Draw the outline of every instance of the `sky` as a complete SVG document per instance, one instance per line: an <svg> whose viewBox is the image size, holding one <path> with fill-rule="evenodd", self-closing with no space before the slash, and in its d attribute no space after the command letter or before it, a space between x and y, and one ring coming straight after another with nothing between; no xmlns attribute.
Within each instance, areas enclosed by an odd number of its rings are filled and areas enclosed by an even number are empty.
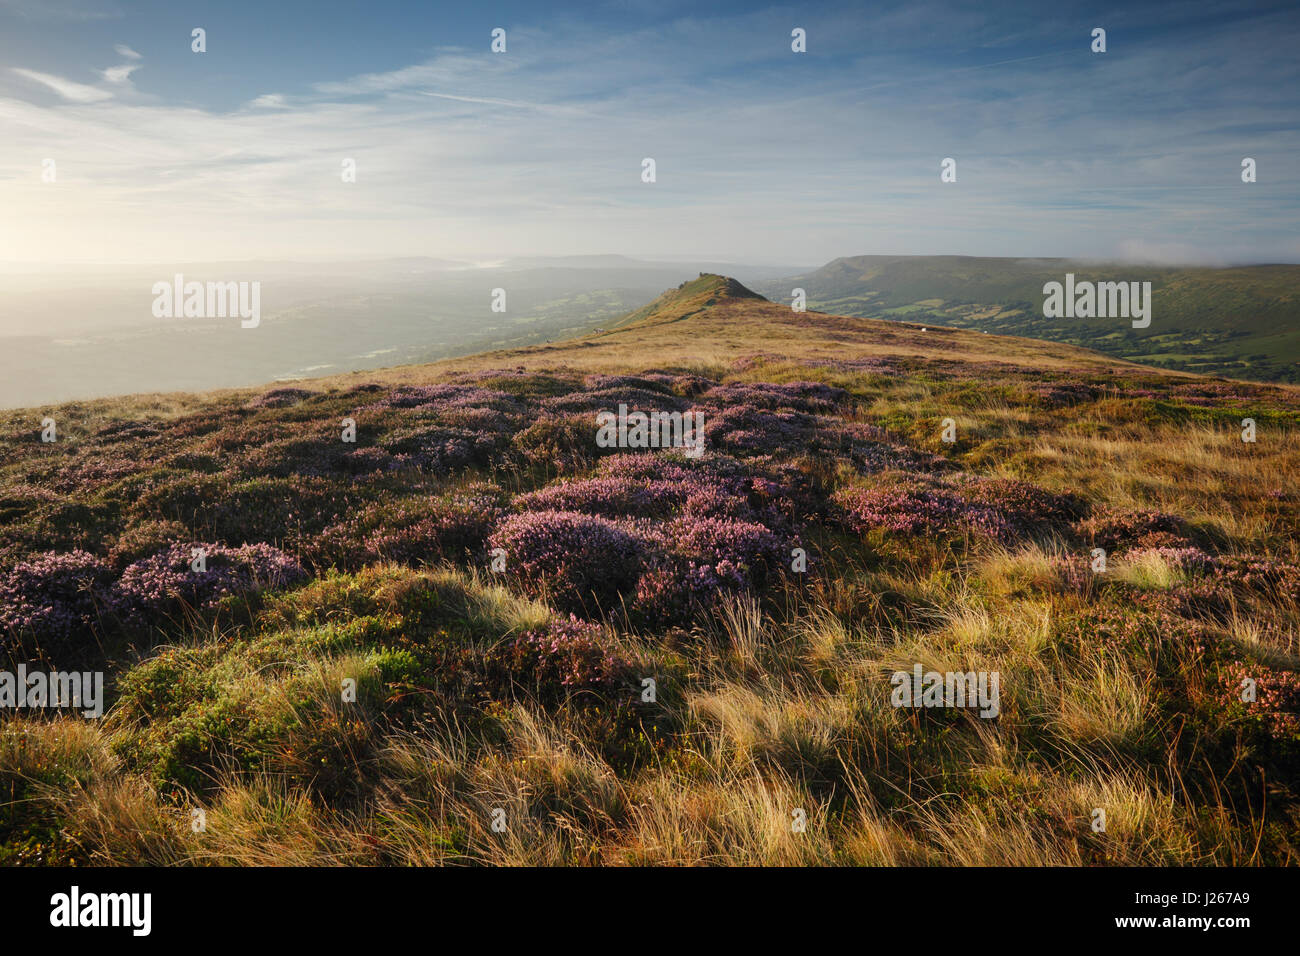
<svg viewBox="0 0 1300 956"><path fill-rule="evenodd" d="M780 5L633 0L576 4L474 2L0 0L0 263L56 264L428 256L487 262L510 256L598 254L816 266L838 256L868 254L1063 256L1171 263L1299 262L1300 243L1300 3L1128 3L805 3ZM943 159L955 159L956 182L940 182ZM1245 157L1256 160L1257 182L1241 182ZM791 51L793 29L806 30L806 53ZM1106 29L1106 53L1091 51L1095 27ZM206 32L206 52L192 51L192 29ZM490 49L496 28L505 29L506 52ZM645 158L655 160L656 182L642 182ZM355 182L342 181L346 160L355 161Z"/></svg>

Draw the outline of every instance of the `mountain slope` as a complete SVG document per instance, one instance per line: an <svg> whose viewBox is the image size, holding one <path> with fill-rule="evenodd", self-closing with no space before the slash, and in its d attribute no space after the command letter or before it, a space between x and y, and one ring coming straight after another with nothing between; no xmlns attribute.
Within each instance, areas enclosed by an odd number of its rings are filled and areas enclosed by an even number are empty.
<svg viewBox="0 0 1300 956"><path fill-rule="evenodd" d="M718 275L705 275L667 293L620 328L560 343L258 389L92 401L0 413L0 669L104 674L104 720L5 707L0 715L0 865L427 864L1294 865L1300 816L1300 665L1293 636L1300 630L1300 388L1216 381L1135 366L1068 345L887 321L792 311ZM955 675L978 699L896 698L895 689L919 671ZM668 449L631 423L612 444L598 422L622 408L668 424ZM704 445L686 444L674 421L703 429ZM206 809L207 827L186 826L189 807ZM1258 425L1258 441L1242 441L1245 417Z"/></svg>
<svg viewBox="0 0 1300 956"><path fill-rule="evenodd" d="M632 311L611 323L610 328L621 328L642 324L656 324L667 321L674 322L692 316L725 300L741 300L768 301L733 278L702 272L697 279L684 282L676 288L668 290L643 307Z"/></svg>
<svg viewBox="0 0 1300 956"><path fill-rule="evenodd" d="M847 314L891 318L1032 337L1084 346L1134 361L1173 369L1267 381L1300 381L1300 265L1267 265L1231 268L1178 268L1123 265L1053 259L1030 260L955 256L860 256L837 259L812 273L757 284L758 290L777 301L788 301L793 287L805 288L811 307ZM1153 312L1150 328L1134 330L1128 322L1112 319L1048 319L1043 316L1043 284L1061 280L1068 271L1081 280L1152 282Z"/></svg>

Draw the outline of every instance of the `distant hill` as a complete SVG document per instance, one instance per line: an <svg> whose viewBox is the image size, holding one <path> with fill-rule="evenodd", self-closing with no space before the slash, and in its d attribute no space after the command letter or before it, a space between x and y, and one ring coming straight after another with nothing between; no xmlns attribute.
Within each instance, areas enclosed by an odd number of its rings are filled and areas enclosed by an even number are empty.
<svg viewBox="0 0 1300 956"><path fill-rule="evenodd" d="M697 279L684 282L678 287L668 290L643 307L629 313L610 325L613 329L641 323L652 323L668 321L678 321L693 315L726 299L751 299L766 302L765 298L749 289L733 278L709 273L701 273Z"/></svg>
<svg viewBox="0 0 1300 956"><path fill-rule="evenodd" d="M1231 268L1138 266L1054 259L1021 259L954 256L857 256L837 259L815 271L783 279L756 282L757 290L775 301L789 303L792 288L805 288L809 308L832 313L908 320L1069 343L1141 363L1178 370L1263 381L1300 382L1300 265L1263 265ZM1154 311L1149 329L1137 329L1117 319L1050 319L1043 317L1043 284L1062 280L1066 272L1091 281L1151 281Z"/></svg>

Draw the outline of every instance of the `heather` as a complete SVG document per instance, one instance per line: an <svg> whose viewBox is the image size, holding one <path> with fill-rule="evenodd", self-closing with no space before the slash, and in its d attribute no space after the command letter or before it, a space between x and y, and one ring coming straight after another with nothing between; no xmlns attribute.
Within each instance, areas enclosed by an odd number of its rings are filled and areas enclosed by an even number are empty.
<svg viewBox="0 0 1300 956"><path fill-rule="evenodd" d="M1066 362L1036 366L960 352L961 340L926 332L926 351L870 354L847 319L781 312L769 320L783 335L739 343L736 319L691 360L671 350L565 351L547 363L501 356L451 368L394 370L168 404L92 403L55 409L63 438L43 445L31 411L0 420L9 453L0 467L0 641L6 661L103 668L111 706L100 723L56 713L0 714L0 799L0 862L35 864L350 863L1044 865L1295 864L1299 811L1300 555L1294 476L1300 472L1300 400L1287 390ZM999 671L1004 695L998 718L895 709L888 676L919 662L939 670ZM705 453L596 447L596 413L630 409L704 412ZM1262 424L1256 445L1241 443L1239 420L1248 414ZM495 807L510 814L510 842L489 828ZM813 331L838 337L815 353L798 342ZM808 832L790 834L791 809L807 811ZM1108 833L1091 829L1093 808L1107 807ZM194 807L208 813L203 834L185 823ZM301 813L266 820L289 797Z"/></svg>

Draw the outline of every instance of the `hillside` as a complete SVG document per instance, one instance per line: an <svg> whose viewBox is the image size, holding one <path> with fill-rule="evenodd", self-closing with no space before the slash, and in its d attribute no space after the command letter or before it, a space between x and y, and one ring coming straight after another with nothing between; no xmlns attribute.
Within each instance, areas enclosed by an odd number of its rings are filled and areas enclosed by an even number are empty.
<svg viewBox="0 0 1300 956"><path fill-rule="evenodd" d="M1263 381L1300 382L1300 265L1270 265L1230 268L1177 268L1102 264L1055 259L1022 260L955 256L858 256L838 259L813 272L785 279L759 282L757 288L769 298L788 303L793 287L805 288L811 307L837 313L888 318L1046 339L1087 347L1118 357L1159 367ZM1099 281L1151 281L1154 304L1152 326L1142 330L1112 319L1048 319L1043 317L1043 283L1062 280L1066 272Z"/></svg>
<svg viewBox="0 0 1300 956"><path fill-rule="evenodd" d="M105 715L7 710L0 725L0 865L794 864L799 865L1251 865L1300 863L1300 656L1300 390L1151 370L1066 344L900 321L793 311L722 275L704 274L588 336L437 362L206 394L139 395L0 413L0 648L9 668L103 671ZM703 419L704 451L602 443L597 416L620 409ZM973 693L898 695L917 672Z"/></svg>

